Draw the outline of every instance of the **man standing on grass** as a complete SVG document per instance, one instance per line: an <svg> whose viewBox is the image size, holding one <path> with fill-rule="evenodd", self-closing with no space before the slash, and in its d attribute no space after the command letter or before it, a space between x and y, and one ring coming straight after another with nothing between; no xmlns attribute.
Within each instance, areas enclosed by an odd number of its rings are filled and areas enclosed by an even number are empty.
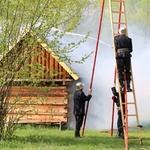
<svg viewBox="0 0 150 150"><path fill-rule="evenodd" d="M123 128L122 115L121 110L120 106L121 108L120 104L119 93L117 92L115 87L110 88L112 89L112 91L113 95L114 95L112 99L113 99L116 104L118 112L117 126L118 130L117 135L116 137L124 139L124 132ZM124 97L124 93L125 92L121 91L121 95L122 103L126 102L125 101ZM122 104L123 110L123 114L125 114L125 104Z"/></svg>
<svg viewBox="0 0 150 150"><path fill-rule="evenodd" d="M76 90L74 94L73 101L74 99L74 109L73 113L75 116L75 122L76 120L75 129L75 137L80 137L80 131L83 121L83 120L85 113L85 102L90 100L92 96L91 93L92 95L92 91L93 90L89 89L89 92L87 96L84 94L83 90L84 84L80 82L79 81L76 85Z"/></svg>

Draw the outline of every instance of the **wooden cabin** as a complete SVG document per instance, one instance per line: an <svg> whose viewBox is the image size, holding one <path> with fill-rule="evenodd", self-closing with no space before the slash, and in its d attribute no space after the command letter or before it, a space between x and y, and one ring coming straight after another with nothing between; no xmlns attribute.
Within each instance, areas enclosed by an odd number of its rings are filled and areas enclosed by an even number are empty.
<svg viewBox="0 0 150 150"><path fill-rule="evenodd" d="M41 39L32 33L27 32L25 35L20 38L0 60L1 64L1 70L4 80L9 79L9 81L14 81L10 89L8 101L9 101L9 109L7 118L8 122L12 119L14 123L31 123L42 124L59 123L60 125L63 123L67 123L67 115L68 111L67 107L68 103L68 90L67 83L74 80L78 80L79 77L63 62L61 60L45 43L43 43ZM11 68L16 71L12 73L9 68ZM17 118L14 121L13 118ZM12 56L14 58L12 61Z"/></svg>

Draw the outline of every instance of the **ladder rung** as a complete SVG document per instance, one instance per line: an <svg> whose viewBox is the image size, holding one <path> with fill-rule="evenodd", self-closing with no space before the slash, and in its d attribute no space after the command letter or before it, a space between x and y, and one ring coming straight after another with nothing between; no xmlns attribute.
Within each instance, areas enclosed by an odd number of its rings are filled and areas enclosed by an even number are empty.
<svg viewBox="0 0 150 150"><path fill-rule="evenodd" d="M112 13L126 13L123 11L112 11Z"/></svg>
<svg viewBox="0 0 150 150"><path fill-rule="evenodd" d="M124 2L124 0L110 0L113 2Z"/></svg>
<svg viewBox="0 0 150 150"><path fill-rule="evenodd" d="M128 128L138 128L138 126L128 126Z"/></svg>
<svg viewBox="0 0 150 150"><path fill-rule="evenodd" d="M113 24L127 24L124 22L113 22Z"/></svg>
<svg viewBox="0 0 150 150"><path fill-rule="evenodd" d="M138 116L135 114L128 114L128 116ZM125 117L126 117L126 115L122 115Z"/></svg>
<svg viewBox="0 0 150 150"><path fill-rule="evenodd" d="M135 104L135 102L127 102L127 104ZM121 103L124 104L125 106L125 103Z"/></svg>
<svg viewBox="0 0 150 150"><path fill-rule="evenodd" d="M137 139L130 139L128 140L133 141L142 140L140 138L135 138Z"/></svg>
<svg viewBox="0 0 150 150"><path fill-rule="evenodd" d="M135 102L127 102L127 104L135 104Z"/></svg>
<svg viewBox="0 0 150 150"><path fill-rule="evenodd" d="M128 116L138 116L135 114L128 114Z"/></svg>

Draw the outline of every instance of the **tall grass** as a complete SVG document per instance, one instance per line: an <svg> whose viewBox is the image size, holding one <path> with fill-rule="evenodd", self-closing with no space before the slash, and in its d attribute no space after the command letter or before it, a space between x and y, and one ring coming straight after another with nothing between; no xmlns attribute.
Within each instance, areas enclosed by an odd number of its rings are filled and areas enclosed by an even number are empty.
<svg viewBox="0 0 150 150"><path fill-rule="evenodd" d="M75 138L74 135L74 131L72 130L61 130L61 132L58 128L46 127L36 127L30 126L26 125L28 126L23 126L15 132L15 134L14 138L10 141L1 141L0 144L0 150L124 150L124 140L122 139L111 137L109 132L85 130L84 136L80 138ZM147 130L144 130L140 133L142 133L143 145L140 145L139 141L129 141L129 150L150 150L150 132L147 128ZM130 136L134 137L136 134L134 131L130 132Z"/></svg>

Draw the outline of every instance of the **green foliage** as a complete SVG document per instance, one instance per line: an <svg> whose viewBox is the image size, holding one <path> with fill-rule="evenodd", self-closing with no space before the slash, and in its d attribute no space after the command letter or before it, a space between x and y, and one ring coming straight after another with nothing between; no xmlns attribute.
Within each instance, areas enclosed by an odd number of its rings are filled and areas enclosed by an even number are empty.
<svg viewBox="0 0 150 150"><path fill-rule="evenodd" d="M7 150L36 150L34 149L41 150L41 149L48 150L78 150L123 150L124 148L124 140L122 139L111 137L109 131L99 131L85 130L85 135L81 138L75 138L74 135L74 131L72 130L63 130L61 131L56 128L44 127L22 126L21 128L16 130L15 135L12 140L8 141L2 141L0 145L0 149ZM148 150L150 146L149 139L150 133L149 135L148 128L147 130L143 130L142 133L143 145L140 145L139 141L129 141L129 149L132 150L141 150L146 149ZM131 136L136 138L136 135L134 131L131 131ZM115 132L114 135L116 134Z"/></svg>
<svg viewBox="0 0 150 150"><path fill-rule="evenodd" d="M126 1L127 5L126 7L127 9L127 16L128 18L130 23L138 26L141 28L143 28L143 32L144 30L145 28L146 30L145 29L146 33L149 32L148 34L150 34L149 30L150 22L149 13L150 15L150 5L149 0L133 0L131 1Z"/></svg>
<svg viewBox="0 0 150 150"><path fill-rule="evenodd" d="M9 93L10 87L14 78L17 74L18 70L23 69L22 74L25 79L29 78L29 74L27 74L27 70L22 67L26 59L29 58L32 53L28 52L21 53L22 51L22 47L18 47L14 48L14 53L8 53L7 52L13 48L13 47L10 48L13 42L15 46L18 41L18 36L20 40L22 38L22 34L25 30L32 31L44 41L57 55L61 56L62 61L66 61L71 64L73 61L65 54L71 52L75 49L83 42L86 40L87 36L77 43L70 43L64 46L60 41L63 36L64 36L66 31L71 31L76 28L84 17L88 17L88 14L93 12L90 11L95 11L94 8L99 9L101 4L102 0L97 0L93 1L87 0L40 0L1 0L0 3L0 59L7 53L6 59L4 63L0 65L3 70L0 70L0 77L4 76L0 80L0 96L1 106L7 106L6 100ZM149 27L150 21L149 17L150 11L150 5L149 0L135 0L129 1L125 0L126 4L127 16L130 23L139 25L140 27L145 29L148 37L150 33ZM0 135L0 139L4 138L4 134L6 117L6 110L4 109L0 115L1 122L0 125L1 130ZM31 80L35 78L35 77L40 78L42 71L42 67L36 64L32 65L32 66L28 65L28 68L31 68L35 70L41 70L35 75L31 75ZM31 46L35 41L29 37L23 46L28 46L30 51ZM75 60L74 62L81 63L85 62L85 61L90 55L89 53L81 58L81 60ZM108 5L108 1L106 1L106 17L108 18L109 11L107 11ZM53 71L52 75L53 77L60 72ZM37 83L32 83L34 87ZM88 13L85 10L88 9ZM84 11L85 11L83 16L82 15Z"/></svg>
<svg viewBox="0 0 150 150"><path fill-rule="evenodd" d="M1 77L0 82L0 106L1 110L0 117L0 139L2 140L11 138L16 127L12 125L14 121L12 118L10 122L7 121L8 126L5 125L8 111L8 99L13 82L14 78L18 75L18 72L22 75L23 79L28 79L26 80L32 81L35 79L39 79L42 75L43 70L42 65L35 63L33 64L28 62L33 55L32 50L36 44L37 36L41 38L43 43L46 43L55 53L57 55L63 56L64 60L71 62L70 58L67 58L66 53L71 51L83 42L85 41L85 39L77 43L70 43L67 45L63 46L60 40L64 35L66 31L70 31L78 26L83 11L86 7L89 1L85 0L44 0L1 0L0 3L0 66L1 64L0 73ZM60 74L60 72L54 70L50 70L52 73L49 78ZM29 70L32 69L38 73L29 75ZM53 30L58 28L63 30L63 32L55 31ZM37 86L37 82L32 82L32 86ZM34 33L35 38L31 38L31 32ZM27 83L24 82L23 84L27 86ZM30 34L24 34L28 32ZM87 56L85 56L84 61ZM48 38L51 37L51 40Z"/></svg>
<svg viewBox="0 0 150 150"><path fill-rule="evenodd" d="M0 3L0 22L1 30L0 34L1 40L1 53L5 51L7 51L8 47L10 46L12 41L16 41L21 32L27 29L30 31L31 30L45 40L50 32L52 28L61 28L65 31L69 31L75 28L79 23L83 9L87 5L88 1L82 0L84 1L76 0L77 1L71 0L61 0L63 1L55 0L36 0L32 1L28 0L18 0L14 1L6 0L7 1L3 0ZM60 36L60 35L55 32L55 35ZM51 47L52 49L55 47Z"/></svg>
<svg viewBox="0 0 150 150"><path fill-rule="evenodd" d="M149 27L150 25L150 16L149 18L150 12L150 4L148 0L141 0L143 1L139 1L137 4L138 9L139 8L136 14L136 19L137 17L136 21L137 23L142 25L144 27Z"/></svg>
<svg viewBox="0 0 150 150"><path fill-rule="evenodd" d="M131 25L140 26L138 27L143 28L143 32L145 28L145 31L147 34L147 31L149 36L150 32L149 34L150 29L149 31L150 23L150 16L149 18L150 12L150 4L149 0L125 0L126 8L127 19L128 23L133 24ZM95 6L93 7L97 8L101 8L101 6L102 0L95 0ZM106 9L107 10L108 10L109 5L108 1L105 1L105 5ZM107 11L107 15L109 15L109 11ZM118 7L117 4L119 3L116 3L116 7Z"/></svg>

